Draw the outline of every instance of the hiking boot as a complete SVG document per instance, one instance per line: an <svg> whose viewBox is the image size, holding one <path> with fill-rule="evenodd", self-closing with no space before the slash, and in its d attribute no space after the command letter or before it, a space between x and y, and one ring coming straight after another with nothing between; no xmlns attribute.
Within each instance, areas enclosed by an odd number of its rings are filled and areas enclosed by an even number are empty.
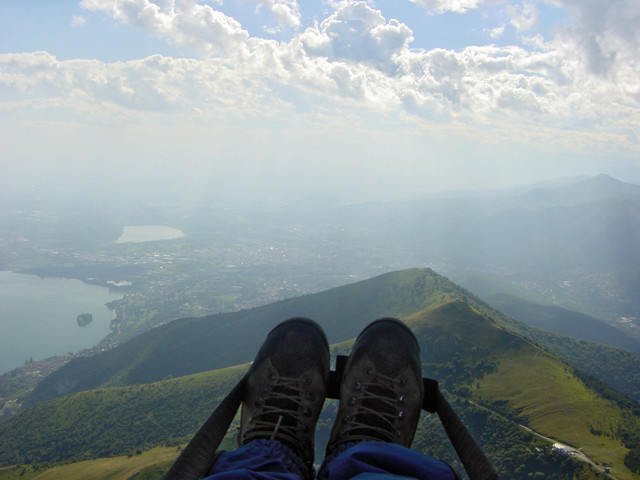
<svg viewBox="0 0 640 480"><path fill-rule="evenodd" d="M420 415L423 396L423 387L419 344L409 328L397 319L383 318L372 323L364 329L358 337L346 365L340 389L340 402L334 426L327 447L327 457L338 446L349 442L370 441L378 441L394 443L407 447L411 445Z"/></svg>
<svg viewBox="0 0 640 480"><path fill-rule="evenodd" d="M253 440L260 439L275 439L292 449L310 468L313 464L314 450L313 440L316 422L325 399L329 372L329 350L326 337L320 326L312 320L301 318L294 318L281 323L270 332L255 359L249 371L244 388L239 436L239 444L244 445Z"/></svg>

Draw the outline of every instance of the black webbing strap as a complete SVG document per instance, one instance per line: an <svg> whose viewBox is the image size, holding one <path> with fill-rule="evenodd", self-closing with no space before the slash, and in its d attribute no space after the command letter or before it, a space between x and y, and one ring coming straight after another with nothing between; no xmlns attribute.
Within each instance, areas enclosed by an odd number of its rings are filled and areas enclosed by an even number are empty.
<svg viewBox="0 0 640 480"><path fill-rule="evenodd" d="M207 475L216 458L218 448L241 404L242 392L246 376L240 381L208 418L177 459L162 480L197 480ZM437 413L450 440L471 480L496 480L500 478L461 420L440 392L438 381L423 377L424 393L422 409L431 413ZM327 398L340 399L340 386L348 356L336 356L336 369L330 372L327 394Z"/></svg>
<svg viewBox="0 0 640 480"><path fill-rule="evenodd" d="M201 427L188 444L162 480L196 480L205 477L210 470L216 458L218 449L241 404L243 390L246 376L241 380L223 400Z"/></svg>
<svg viewBox="0 0 640 480"><path fill-rule="evenodd" d="M471 480L499 480L500 478L487 458L484 453L477 444L463 423L441 393L437 391L437 413L443 426L467 473Z"/></svg>

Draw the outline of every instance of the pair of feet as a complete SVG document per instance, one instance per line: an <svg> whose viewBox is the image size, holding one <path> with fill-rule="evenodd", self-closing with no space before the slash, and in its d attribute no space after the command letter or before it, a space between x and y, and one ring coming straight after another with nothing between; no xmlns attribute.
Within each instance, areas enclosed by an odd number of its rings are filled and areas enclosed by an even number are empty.
<svg viewBox="0 0 640 480"><path fill-rule="evenodd" d="M241 446L255 439L275 439L288 446L309 466L313 465L314 449L313 441L315 426L327 393L329 374L329 348L325 334L317 323L309 319L297 318L283 322L271 331L249 370L244 389L239 440ZM370 440L396 443L409 448L415 433L423 400L423 387L418 343L410 329L398 320L385 318L376 321L367 326L358 337L346 365L340 389L340 405L327 447L327 457L339 446L346 443Z"/></svg>

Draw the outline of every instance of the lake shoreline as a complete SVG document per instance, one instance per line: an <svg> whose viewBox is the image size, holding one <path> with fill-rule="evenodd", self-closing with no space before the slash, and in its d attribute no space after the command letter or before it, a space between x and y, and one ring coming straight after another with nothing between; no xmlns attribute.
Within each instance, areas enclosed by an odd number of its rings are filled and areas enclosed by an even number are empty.
<svg viewBox="0 0 640 480"><path fill-rule="evenodd" d="M0 270L0 296L3 309L0 318L0 330L3 334L0 346L4 353L0 370L0 374L14 370L30 360L38 361L60 355L86 353L98 348L102 341L112 333L111 322L117 317L112 303L123 298L123 292L100 282L88 282L84 279L55 276L43 276L20 269ZM78 315L86 312L91 312L94 321L81 327L77 322Z"/></svg>

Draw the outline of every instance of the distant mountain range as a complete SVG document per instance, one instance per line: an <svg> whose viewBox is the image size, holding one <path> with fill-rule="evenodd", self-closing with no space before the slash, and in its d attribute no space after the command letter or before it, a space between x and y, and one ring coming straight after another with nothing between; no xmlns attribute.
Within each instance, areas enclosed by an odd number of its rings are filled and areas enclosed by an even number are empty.
<svg viewBox="0 0 640 480"><path fill-rule="evenodd" d="M415 253L429 254L431 258L446 258L452 269L500 268L507 271L557 275L574 273L574 271L591 272L615 271L640 262L640 186L623 183L605 175L601 175L553 188L538 188L521 195L502 197L459 198L440 201L426 200L366 207L354 206L351 213L352 228L366 231L370 229L382 238L395 241Z"/></svg>

